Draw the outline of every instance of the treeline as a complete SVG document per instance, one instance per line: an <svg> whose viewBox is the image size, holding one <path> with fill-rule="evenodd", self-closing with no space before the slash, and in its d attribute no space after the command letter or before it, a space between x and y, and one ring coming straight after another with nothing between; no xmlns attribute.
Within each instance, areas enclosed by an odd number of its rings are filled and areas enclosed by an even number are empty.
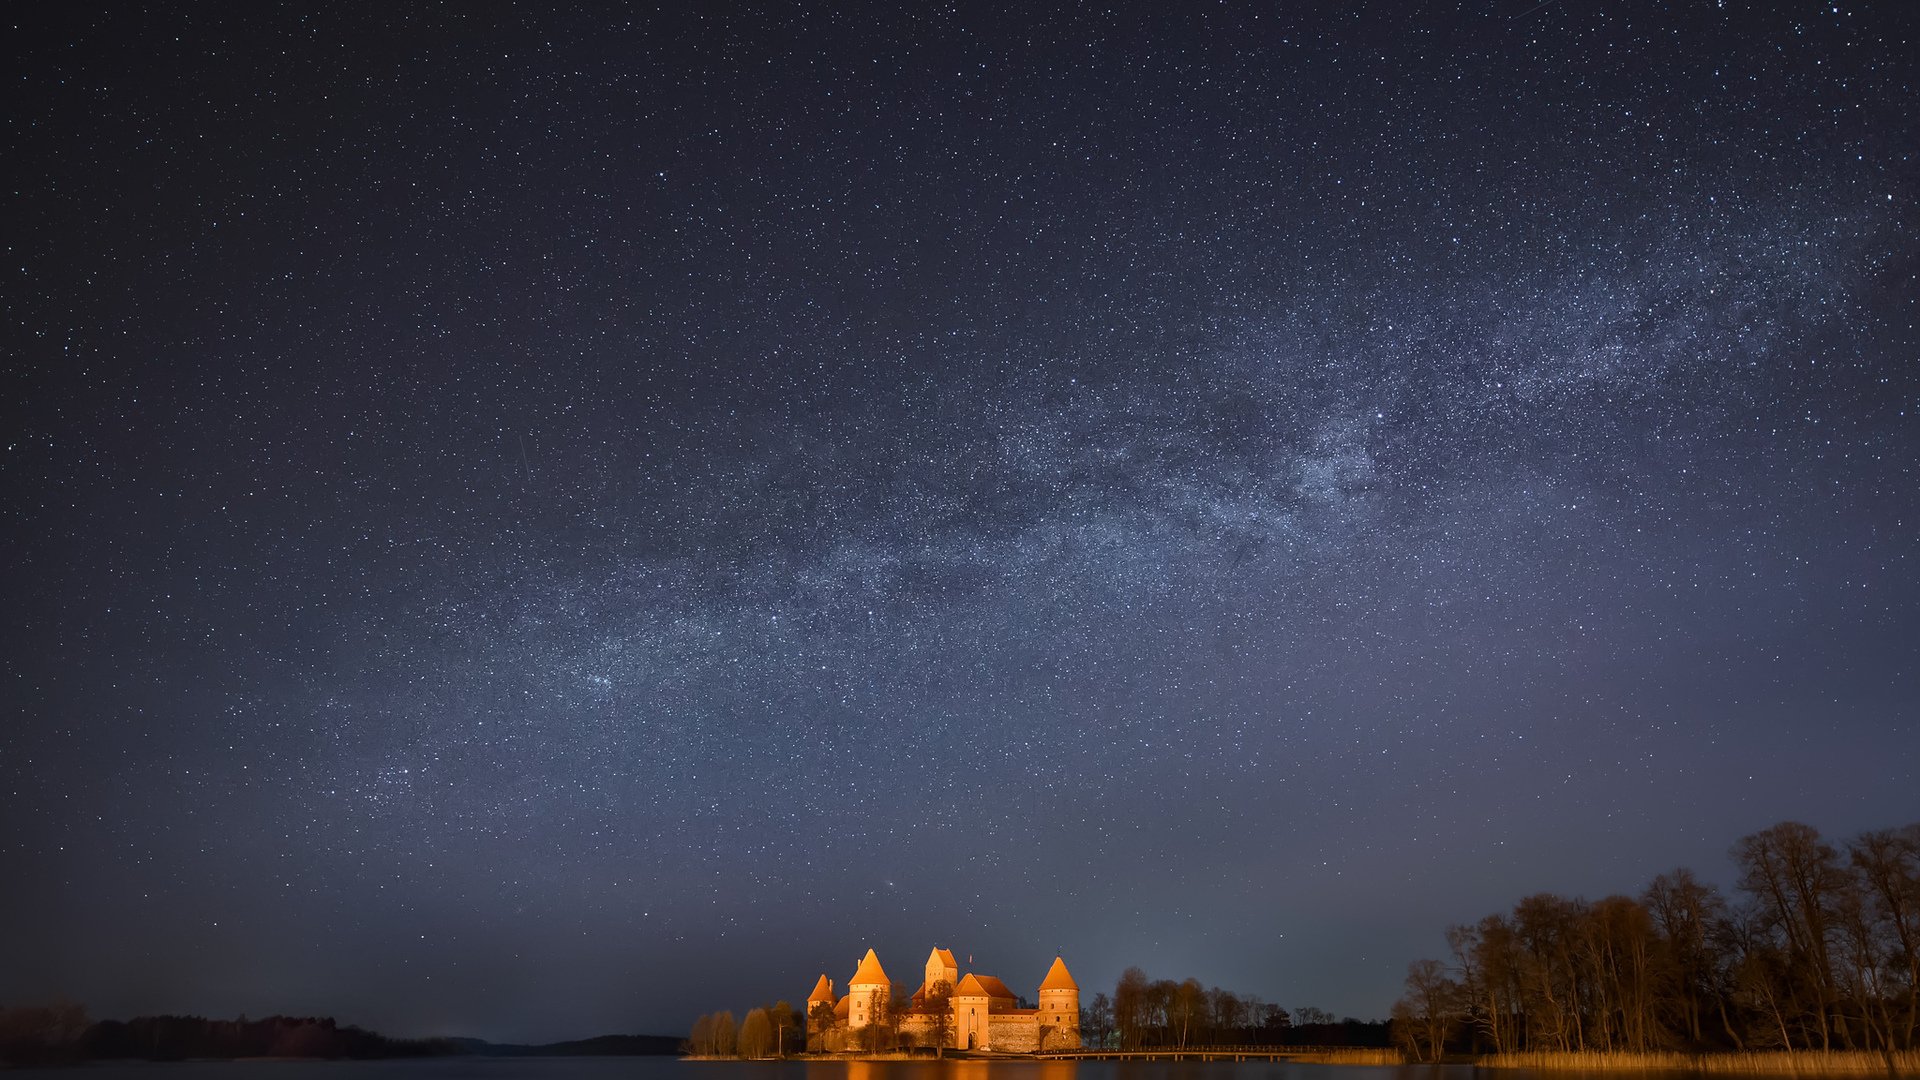
<svg viewBox="0 0 1920 1080"><path fill-rule="evenodd" d="M685 1053L696 1056L717 1057L766 1058L807 1050L804 1017L783 999L771 1005L750 1009L738 1023L730 1010L697 1017L683 1048Z"/></svg>
<svg viewBox="0 0 1920 1080"><path fill-rule="evenodd" d="M85 1008L69 1001L50 1004L0 1009L0 1061L16 1064L48 1064L98 1060L135 1059L170 1061L198 1058L222 1059L264 1057L315 1058L384 1058L455 1054L459 1049L449 1040L395 1040L354 1026L340 1027L333 1018L273 1016L257 1020L211 1020L195 1016L158 1016L89 1022Z"/></svg>
<svg viewBox="0 0 1920 1080"><path fill-rule="evenodd" d="M1920 1049L1920 824L1865 833L1837 848L1804 823L1786 822L1738 840L1731 853L1739 875L1731 897L1684 868L1660 875L1636 896L1615 895L1593 902L1545 894L1526 897L1510 911L1447 930L1449 960L1422 959L1412 963L1393 1020L1395 1038L1415 1059L1434 1060L1449 1049L1474 1053L1813 1050L1898 1051Z"/></svg>
<svg viewBox="0 0 1920 1080"><path fill-rule="evenodd" d="M1098 992L1081 1012L1082 1042L1091 1047L1130 1049L1216 1045L1299 1045L1385 1047L1390 1035L1388 1023L1337 1018L1315 1007L1301 1007L1292 1013L1277 1005L1216 987L1208 988L1194 978L1152 980L1137 966L1124 970L1111 997Z"/></svg>

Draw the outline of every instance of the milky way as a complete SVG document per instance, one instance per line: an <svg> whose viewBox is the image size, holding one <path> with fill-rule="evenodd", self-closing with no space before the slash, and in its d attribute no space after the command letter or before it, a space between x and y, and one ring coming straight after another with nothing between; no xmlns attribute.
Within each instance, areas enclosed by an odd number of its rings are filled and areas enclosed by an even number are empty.
<svg viewBox="0 0 1920 1080"><path fill-rule="evenodd" d="M559 1038L616 1030L679 1033L695 1013L804 994L820 970L842 980L867 945L907 969L938 943L1029 989L1058 949L1090 989L1130 965L1344 1014L1384 1016L1409 958L1436 953L1442 928L1543 888L1599 897L1684 862L1719 880L1733 838L1789 817L1842 836L1920 812L1920 589L1916 579L1917 17L1900 5L1562 3L1403 14L1342 4L1035 15L1011 9L538 18L504 9L72 14L14 27L6 119L6 717L0 736L0 914L0 1003L68 993L101 1014L325 1012L394 1033Z"/></svg>

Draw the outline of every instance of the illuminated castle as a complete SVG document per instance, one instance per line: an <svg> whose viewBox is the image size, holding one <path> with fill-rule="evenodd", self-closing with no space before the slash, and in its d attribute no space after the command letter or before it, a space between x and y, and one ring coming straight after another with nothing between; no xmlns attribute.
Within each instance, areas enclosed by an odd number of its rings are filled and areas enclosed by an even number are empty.
<svg viewBox="0 0 1920 1080"><path fill-rule="evenodd" d="M832 980L822 973L808 999L808 1049L827 1051L882 1047L897 1033L900 1044L930 1046L938 1042L955 1049L1019 1053L1080 1048L1079 991L1062 958L1056 957L1038 988L1039 1008L1021 1008L1015 994L998 978L973 972L961 977L952 951L935 947L927 960L923 982L907 1002L895 1003L892 984L873 949L868 950L848 983L846 995L836 997Z"/></svg>

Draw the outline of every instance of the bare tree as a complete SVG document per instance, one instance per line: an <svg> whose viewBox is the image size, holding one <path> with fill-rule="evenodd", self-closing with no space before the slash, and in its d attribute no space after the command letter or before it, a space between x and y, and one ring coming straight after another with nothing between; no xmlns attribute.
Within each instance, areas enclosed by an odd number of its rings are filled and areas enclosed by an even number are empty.
<svg viewBox="0 0 1920 1080"><path fill-rule="evenodd" d="M1920 822L1892 830L1863 833L1849 845L1850 864L1860 881L1867 908L1880 929L1888 955L1884 1014L1890 1043L1901 1047L1914 1048L1916 1028L1920 1023Z"/></svg>
<svg viewBox="0 0 1920 1080"><path fill-rule="evenodd" d="M688 1052L694 1055L705 1056L713 1054L713 1018L707 1014L702 1014L693 1022L688 1039Z"/></svg>
<svg viewBox="0 0 1920 1080"><path fill-rule="evenodd" d="M1137 967L1127 967L1117 983L1113 1003L1114 1017L1122 1048L1136 1049L1143 1045L1147 1023L1149 981L1143 970Z"/></svg>
<svg viewBox="0 0 1920 1080"><path fill-rule="evenodd" d="M900 1025L904 1009L902 1004L883 991L874 994L868 1013L867 1024L860 1031L862 1047L870 1052L884 1052L898 1049Z"/></svg>
<svg viewBox="0 0 1920 1080"><path fill-rule="evenodd" d="M754 1008L747 1013L740 1027L737 1040L737 1052L741 1057L756 1059L769 1056L773 1048L773 1026L766 1010L762 1008Z"/></svg>
<svg viewBox="0 0 1920 1080"><path fill-rule="evenodd" d="M1698 1046L1703 1040L1703 1020L1707 1002L1715 993L1715 967L1711 934L1715 921L1725 917L1725 902L1713 886L1700 882L1690 870L1682 868L1656 876L1641 896L1659 938L1656 977L1659 1010L1678 1024L1688 1040Z"/></svg>
<svg viewBox="0 0 1920 1080"><path fill-rule="evenodd" d="M788 1032L798 1026L798 1018L791 1004L783 998L768 1008L768 1016L774 1032L774 1051L777 1056L786 1057L785 1044Z"/></svg>
<svg viewBox="0 0 1920 1080"><path fill-rule="evenodd" d="M1785 822L1740 839L1731 852L1740 872L1739 886L1753 897L1766 920L1784 939L1788 976L1784 989L1809 1034L1817 1033L1820 1049L1831 1049L1836 1036L1845 1039L1844 1022L1835 1014L1836 991L1829 939L1837 895L1847 880L1841 872L1836 851L1812 827L1796 822Z"/></svg>
<svg viewBox="0 0 1920 1080"><path fill-rule="evenodd" d="M1460 985L1447 976L1444 966L1437 960L1423 959L1410 963L1405 982L1405 993L1393 1007L1396 1033L1408 1051L1420 1062L1438 1061L1444 1050L1448 1035L1459 1015Z"/></svg>
<svg viewBox="0 0 1920 1080"><path fill-rule="evenodd" d="M944 1057L944 1050L955 1041L955 1027L950 985L941 981L922 1000L919 1008L924 1024L924 1037L929 1045L935 1048L937 1058Z"/></svg>
<svg viewBox="0 0 1920 1080"><path fill-rule="evenodd" d="M1179 1046L1184 1047L1190 1044L1191 1037L1196 1021L1200 1020L1206 1003L1206 990L1196 979L1188 978L1175 987L1170 997L1169 1026L1177 1028Z"/></svg>
<svg viewBox="0 0 1920 1080"><path fill-rule="evenodd" d="M1098 992L1092 998L1089 1005L1083 1010L1082 1023L1082 1031L1092 1036L1092 1045L1099 1048L1105 1048L1109 1046L1114 1024L1114 1002L1105 992Z"/></svg>

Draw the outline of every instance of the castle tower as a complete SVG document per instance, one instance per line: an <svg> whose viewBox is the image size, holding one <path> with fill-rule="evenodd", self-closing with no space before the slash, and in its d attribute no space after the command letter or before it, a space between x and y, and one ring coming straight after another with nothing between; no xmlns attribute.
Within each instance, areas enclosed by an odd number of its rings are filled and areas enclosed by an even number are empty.
<svg viewBox="0 0 1920 1080"><path fill-rule="evenodd" d="M876 1004L888 1001L891 995L891 983L879 962L875 951L869 948L848 984L849 1004L848 1026L852 1030L862 1029L871 1022Z"/></svg>
<svg viewBox="0 0 1920 1080"><path fill-rule="evenodd" d="M1040 1023L1049 1029L1044 1049L1081 1047L1079 1027L1079 989L1061 957L1057 955L1038 990Z"/></svg>
<svg viewBox="0 0 1920 1080"><path fill-rule="evenodd" d="M934 948L927 961L923 986L928 995L936 995L942 993L942 983L945 988L944 992L950 994L958 980L957 965L953 954L950 950Z"/></svg>
<svg viewBox="0 0 1920 1080"><path fill-rule="evenodd" d="M816 1012L822 1004L830 1011L836 1003L832 980L822 972L806 1002L808 1024L810 1029L814 1026Z"/></svg>
<svg viewBox="0 0 1920 1080"><path fill-rule="evenodd" d="M952 995L955 1023L955 1048L967 1050L990 1050L990 1023L991 999L990 992L974 974L969 973L955 988Z"/></svg>
<svg viewBox="0 0 1920 1080"><path fill-rule="evenodd" d="M833 1010L836 1003L832 981L822 972L806 1002L805 1025L806 1042L809 1052L818 1052L825 1048L825 1039L833 1025Z"/></svg>

